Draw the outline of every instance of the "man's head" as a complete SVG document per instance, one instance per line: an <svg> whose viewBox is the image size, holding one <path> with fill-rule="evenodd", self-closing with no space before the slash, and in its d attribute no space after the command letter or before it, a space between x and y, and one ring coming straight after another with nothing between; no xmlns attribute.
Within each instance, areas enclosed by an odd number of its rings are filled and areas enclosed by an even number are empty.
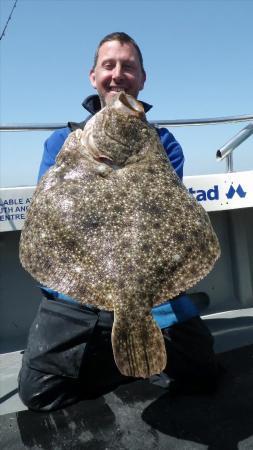
<svg viewBox="0 0 253 450"><path fill-rule="evenodd" d="M146 79L146 75L143 65L143 60L141 52L135 41L129 36L122 32L115 32L104 37L100 42L95 53L94 64L90 72L90 80L92 85L98 92L102 106L109 102L115 93L121 90L137 98L140 90L142 90Z"/></svg>

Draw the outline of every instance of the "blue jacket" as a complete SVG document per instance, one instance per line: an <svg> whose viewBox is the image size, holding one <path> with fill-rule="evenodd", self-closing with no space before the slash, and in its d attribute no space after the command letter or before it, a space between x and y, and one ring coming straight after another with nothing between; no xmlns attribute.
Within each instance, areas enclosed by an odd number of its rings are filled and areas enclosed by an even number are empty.
<svg viewBox="0 0 253 450"><path fill-rule="evenodd" d="M175 323L184 321L198 315L198 311L191 301L188 295L182 294L174 299L161 305L154 307L152 310L153 317L161 328L165 328ZM39 171L38 180L42 177L51 166L55 164L56 157L70 132L77 128L83 127L86 121L80 124L69 122L67 127L56 130L46 141L44 145L44 151ZM184 158L182 148L171 133L165 128L159 128L157 132L169 159L174 169L180 178L183 179L183 170ZM86 98L83 103L84 108L92 115L96 113L100 108L99 96L93 95ZM45 294L52 298L65 300L69 302L77 302L65 295L45 287L41 289ZM152 107L146 103L142 102L146 113Z"/></svg>

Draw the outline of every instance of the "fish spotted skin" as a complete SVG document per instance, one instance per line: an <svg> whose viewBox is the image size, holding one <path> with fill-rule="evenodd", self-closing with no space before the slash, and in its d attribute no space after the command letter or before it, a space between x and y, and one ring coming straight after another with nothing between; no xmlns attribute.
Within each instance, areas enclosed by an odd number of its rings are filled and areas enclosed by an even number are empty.
<svg viewBox="0 0 253 450"><path fill-rule="evenodd" d="M155 129L146 122L143 112L136 113L126 108L127 96L121 92L112 104L105 107L89 121L83 130L78 130L70 134L58 156L55 164L42 178L34 194L20 239L20 259L23 266L36 280L49 287L72 297L82 303L92 304L102 309L114 311L114 323L112 333L112 342L115 360L120 371L126 375L145 378L162 371L166 364L166 354L161 331L154 321L150 312L152 307L176 296L194 285L209 273L220 254L219 243L206 212L188 192L172 168Z"/></svg>

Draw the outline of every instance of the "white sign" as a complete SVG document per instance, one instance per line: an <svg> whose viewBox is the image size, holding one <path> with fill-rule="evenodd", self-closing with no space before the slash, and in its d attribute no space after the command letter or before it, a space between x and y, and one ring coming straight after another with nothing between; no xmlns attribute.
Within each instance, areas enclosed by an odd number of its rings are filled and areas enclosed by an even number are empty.
<svg viewBox="0 0 253 450"><path fill-rule="evenodd" d="M253 171L246 171L244 172L239 172L220 174L216 174L186 177L184 179L184 183L188 190L196 199L208 212L251 207L253 206ZM29 187L0 188L0 232L7 231L13 231L22 229L35 187Z"/></svg>
<svg viewBox="0 0 253 450"><path fill-rule="evenodd" d="M185 177L184 182L190 194L192 194L201 205L208 211L216 211L252 207L253 205L253 171L246 171L244 172L237 172L221 174L215 174L190 177Z"/></svg>
<svg viewBox="0 0 253 450"><path fill-rule="evenodd" d="M29 207L31 200L35 187L30 187L0 188L0 232L7 231L13 231L22 229L26 216L26 212Z"/></svg>

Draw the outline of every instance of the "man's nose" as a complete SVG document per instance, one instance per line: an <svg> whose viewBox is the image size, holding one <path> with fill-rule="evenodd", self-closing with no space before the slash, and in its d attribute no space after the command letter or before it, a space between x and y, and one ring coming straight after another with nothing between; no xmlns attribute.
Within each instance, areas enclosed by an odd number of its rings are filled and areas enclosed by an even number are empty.
<svg viewBox="0 0 253 450"><path fill-rule="evenodd" d="M120 81L124 76L123 69L121 64L117 64L114 68L112 76L115 81Z"/></svg>

